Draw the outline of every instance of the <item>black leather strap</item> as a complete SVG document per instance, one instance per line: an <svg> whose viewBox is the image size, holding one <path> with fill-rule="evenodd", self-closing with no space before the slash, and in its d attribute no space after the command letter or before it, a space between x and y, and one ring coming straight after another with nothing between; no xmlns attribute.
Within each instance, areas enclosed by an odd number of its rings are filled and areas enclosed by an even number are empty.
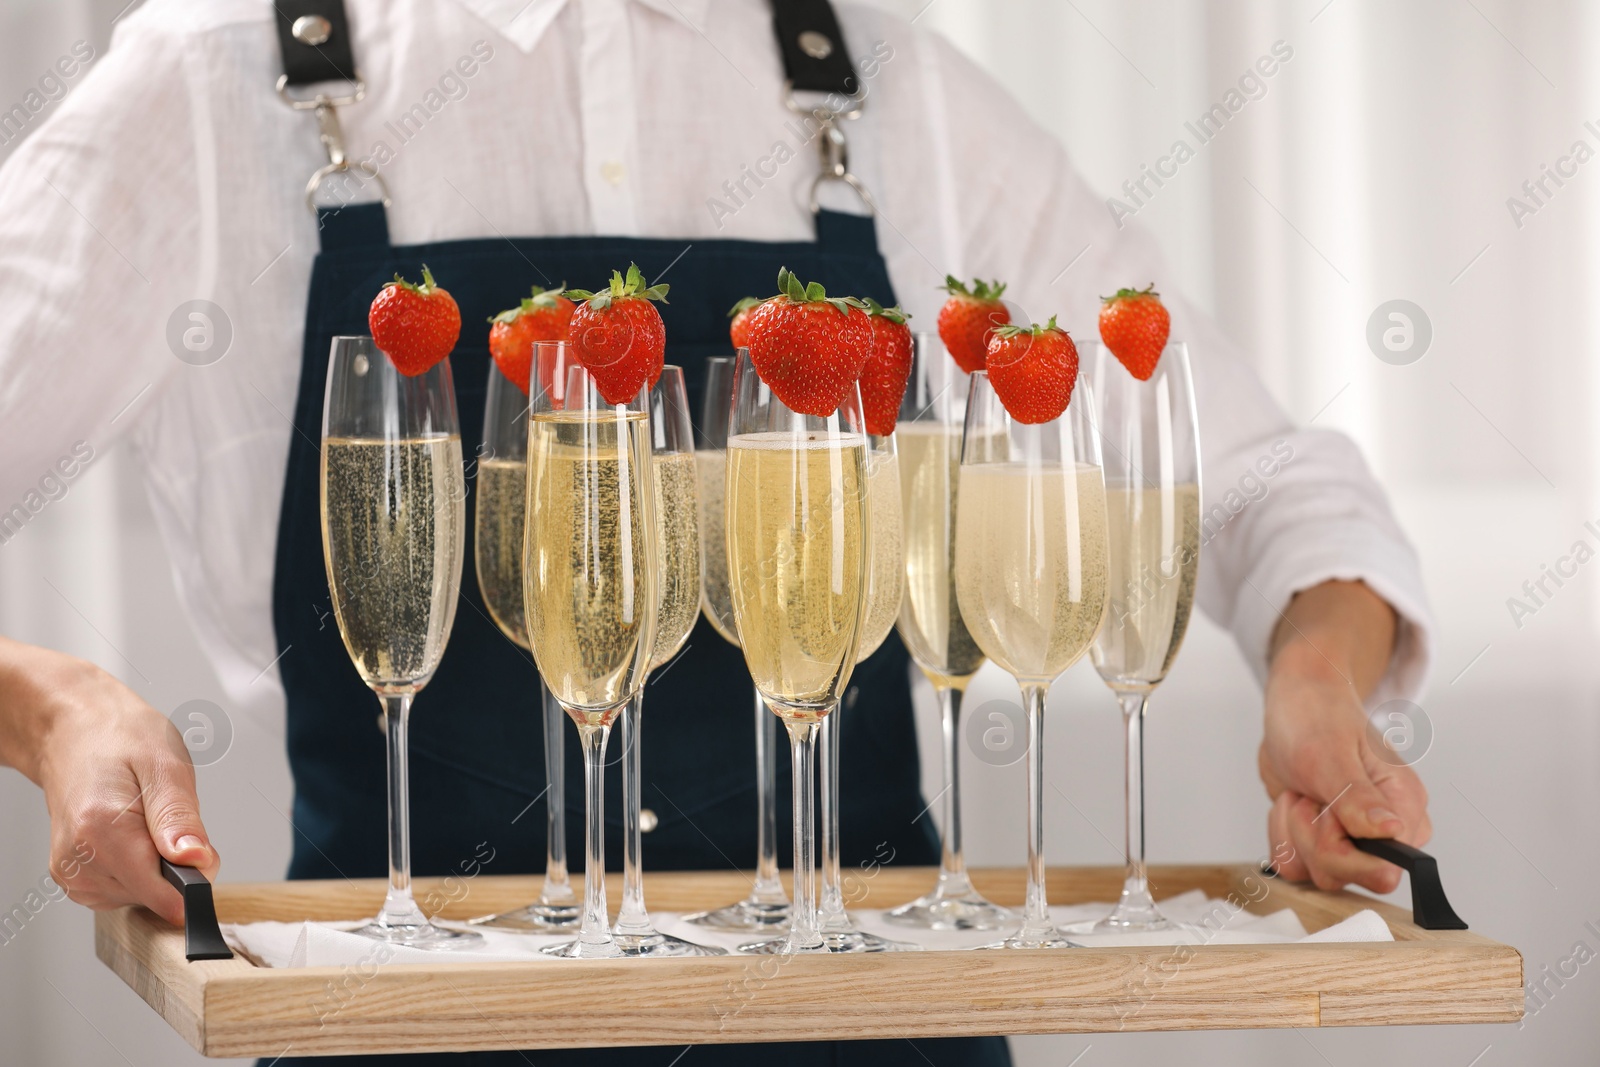
<svg viewBox="0 0 1600 1067"><path fill-rule="evenodd" d="M353 82L358 80L347 16L343 0L275 0L277 32L287 86L299 86L321 82L341 80ZM303 17L319 17L328 21L328 39L320 45L305 44L295 38L293 31L295 23Z"/></svg>
<svg viewBox="0 0 1600 1067"><path fill-rule="evenodd" d="M775 29L787 78L795 90L830 93L852 96L859 90L859 83L836 16L828 0L772 0Z"/></svg>

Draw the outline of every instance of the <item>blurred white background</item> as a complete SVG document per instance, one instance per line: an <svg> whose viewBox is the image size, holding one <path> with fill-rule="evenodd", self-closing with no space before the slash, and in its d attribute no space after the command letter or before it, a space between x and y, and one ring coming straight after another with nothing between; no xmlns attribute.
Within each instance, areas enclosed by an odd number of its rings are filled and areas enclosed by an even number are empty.
<svg viewBox="0 0 1600 1067"><path fill-rule="evenodd" d="M1435 674L1422 702L1434 739L1419 768L1433 795L1434 843L1452 900L1477 931L1518 946L1533 980L1584 945L1600 951L1600 843L1598 568L1583 568L1518 627L1506 604L1600 519L1597 235L1600 166L1582 167L1519 221L1507 202L1581 140L1599 150L1600 9L1580 2L1310 0L1198 3L1156 0L877 0L946 34L1012 90L1022 108L1064 141L1093 186L1108 196L1162 154L1278 40L1294 58L1136 216L1159 235L1187 291L1220 319L1296 418L1346 430L1361 443L1420 550L1441 630ZM166 712L193 698L225 702L179 607L132 456L110 452L18 538L0 546L0 631L97 660ZM1227 637L1201 619L1153 708L1148 750L1150 851L1153 862L1247 860L1264 854L1266 801L1254 771L1261 698ZM1025 1067L1186 1062L1471 1065L1593 1063L1600 1034L1600 966L1588 965L1518 1026L1022 1038L1013 1046ZM93 957L89 913L54 903L0 949L0 1025L7 1063L173 1065L201 1061ZM1085 662L1054 693L1047 822L1056 863L1117 863L1120 834L1120 724L1111 699ZM198 772L206 816L230 880L277 880L287 864L289 787L279 709L231 708L237 736L226 761ZM18 101L77 40L103 51L125 0L0 0L0 105ZM45 873L48 819L36 789L9 771L0 780L0 905L21 900ZM1013 865L1022 857L1022 774L968 761L970 860ZM1395 297L1416 302L1432 324L1432 346L1410 366L1380 362L1365 341L1372 310ZM1015 694L1006 678L986 670L968 705ZM932 753L934 722L924 714L923 751Z"/></svg>

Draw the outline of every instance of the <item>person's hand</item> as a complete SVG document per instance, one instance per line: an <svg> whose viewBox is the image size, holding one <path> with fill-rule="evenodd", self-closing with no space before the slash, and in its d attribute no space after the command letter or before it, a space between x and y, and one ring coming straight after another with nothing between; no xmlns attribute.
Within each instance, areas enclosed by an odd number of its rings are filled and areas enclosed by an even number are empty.
<svg viewBox="0 0 1600 1067"><path fill-rule="evenodd" d="M140 903L177 925L183 921L182 897L158 872L158 854L177 864L197 867L209 878L215 877L220 861L201 822L192 764L176 727L135 693L94 665L51 651L4 641L0 648L0 749L8 761L43 787L51 822L50 873L71 899L96 910Z"/></svg>
<svg viewBox="0 0 1600 1067"><path fill-rule="evenodd" d="M1266 687L1265 733L1258 757L1261 777L1273 802L1267 824L1273 864L1281 876L1331 890L1352 882L1380 894L1394 891L1400 883L1401 869L1353 847L1350 837L1394 838L1420 848L1431 837L1426 791L1416 773L1393 754L1369 723L1361 701L1386 670L1394 623L1390 608L1359 583L1329 583L1297 596L1280 631Z"/></svg>

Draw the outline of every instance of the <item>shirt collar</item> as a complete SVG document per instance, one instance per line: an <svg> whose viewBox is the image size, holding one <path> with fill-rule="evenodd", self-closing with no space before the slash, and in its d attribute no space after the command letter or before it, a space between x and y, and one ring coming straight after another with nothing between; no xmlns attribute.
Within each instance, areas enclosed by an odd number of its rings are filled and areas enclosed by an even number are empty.
<svg viewBox="0 0 1600 1067"><path fill-rule="evenodd" d="M572 0L456 0L493 27L525 53L532 52L558 14ZM639 3L681 22L687 22L696 32L704 32L710 0L634 0Z"/></svg>

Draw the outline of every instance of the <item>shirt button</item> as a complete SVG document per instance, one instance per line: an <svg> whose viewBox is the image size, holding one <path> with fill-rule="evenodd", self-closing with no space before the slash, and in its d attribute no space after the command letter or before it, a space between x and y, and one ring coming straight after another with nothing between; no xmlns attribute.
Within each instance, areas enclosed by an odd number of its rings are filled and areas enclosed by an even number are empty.
<svg viewBox="0 0 1600 1067"><path fill-rule="evenodd" d="M646 833L652 832L658 826L658 818L655 812L648 808L642 808L640 812L640 826L641 832Z"/></svg>
<svg viewBox="0 0 1600 1067"><path fill-rule="evenodd" d="M610 160L602 163L600 167L600 175L605 181L613 186L620 186L624 181L626 174L624 165L620 161Z"/></svg>

